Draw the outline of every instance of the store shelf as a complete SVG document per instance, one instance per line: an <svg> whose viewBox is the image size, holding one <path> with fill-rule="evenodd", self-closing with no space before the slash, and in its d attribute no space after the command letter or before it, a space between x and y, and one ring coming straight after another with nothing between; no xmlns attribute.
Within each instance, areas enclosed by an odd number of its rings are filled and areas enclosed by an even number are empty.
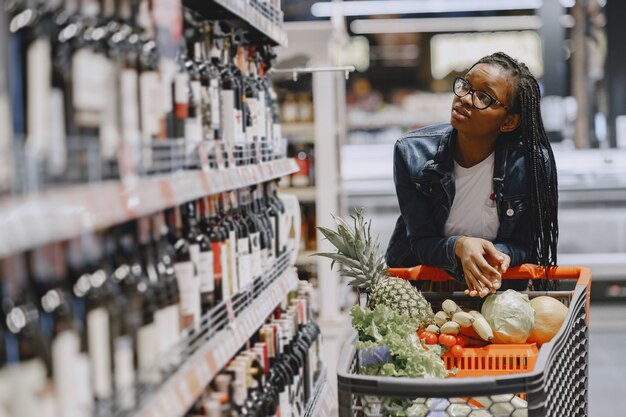
<svg viewBox="0 0 626 417"><path fill-rule="evenodd" d="M296 265L306 265L315 264L317 261L317 257L313 256L312 255L317 252L315 251L300 251L296 259Z"/></svg>
<svg viewBox="0 0 626 417"><path fill-rule="evenodd" d="M283 135L289 137L289 140L295 142L314 142L315 136L315 127L314 123L286 123L281 126L281 130Z"/></svg>
<svg viewBox="0 0 626 417"><path fill-rule="evenodd" d="M324 369L320 374L313 397L311 399L308 404L303 417L326 417L330 416L334 406L335 400L335 394L332 390L327 378L326 372Z"/></svg>
<svg viewBox="0 0 626 417"><path fill-rule="evenodd" d="M246 342L259 328L279 303L285 299L289 291L297 286L297 274L294 268L289 267L265 289L261 293L254 296L253 300L228 326L211 337L209 341L200 346L185 362L181 368L145 399L137 412L132 414L140 417L182 417L201 395L208 384L241 348Z"/></svg>
<svg viewBox="0 0 626 417"><path fill-rule="evenodd" d="M316 189L314 185L309 187L292 187L280 188L279 192L283 194L290 194L296 196L300 202L310 203L315 202L316 196Z"/></svg>
<svg viewBox="0 0 626 417"><path fill-rule="evenodd" d="M281 159L255 165L238 167L220 171L216 170L205 172L194 170L139 179L134 185L128 186L119 181L109 181L95 184L63 187L25 196L4 198L0 203L0 258L5 256L45 244L75 237L83 233L111 226L135 218L151 214L170 207L205 196L248 186L282 177L298 170L296 163L291 159Z"/></svg>
<svg viewBox="0 0 626 417"><path fill-rule="evenodd" d="M211 15L216 5L231 15L231 16L246 22L249 26L268 40L274 45L287 46L287 35L283 27L283 11L273 8L268 2L262 3L256 0L183 0L184 5L201 13Z"/></svg>

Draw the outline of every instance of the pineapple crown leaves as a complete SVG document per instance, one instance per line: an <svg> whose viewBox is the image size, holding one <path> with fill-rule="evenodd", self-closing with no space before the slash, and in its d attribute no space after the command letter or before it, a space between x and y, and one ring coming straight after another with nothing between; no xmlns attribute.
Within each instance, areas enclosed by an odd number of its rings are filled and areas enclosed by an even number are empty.
<svg viewBox="0 0 626 417"><path fill-rule="evenodd" d="M336 216L332 216L337 226L337 231L322 227L318 227L323 236L338 250L334 253L316 253L315 255L329 258L333 260L331 267L337 262L344 266L345 270L343 274L355 279L349 283L367 291L376 281L387 274L387 269L383 256L378 256L379 243L371 235L371 221L365 221L362 210L358 209L351 216L353 225L348 224L345 220Z"/></svg>

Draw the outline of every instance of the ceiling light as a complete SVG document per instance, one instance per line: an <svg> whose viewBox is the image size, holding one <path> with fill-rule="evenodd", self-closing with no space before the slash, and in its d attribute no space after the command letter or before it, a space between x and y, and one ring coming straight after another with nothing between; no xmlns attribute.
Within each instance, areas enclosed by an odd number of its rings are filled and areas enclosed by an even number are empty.
<svg viewBox="0 0 626 417"><path fill-rule="evenodd" d="M340 8L343 16L358 16L400 14L417 14L486 11L537 9L542 6L542 0L501 0L497 1L489 0L393 0L386 1L375 0L368 1L344 1L339 3L333 2L320 2L312 4L311 13L316 17L330 17L335 7Z"/></svg>
<svg viewBox="0 0 626 417"><path fill-rule="evenodd" d="M459 32L473 32L519 30L537 30L541 28L541 19L536 16L502 16L468 17L424 18L382 19L359 19L352 22L350 28L353 33L358 34L401 33Z"/></svg>

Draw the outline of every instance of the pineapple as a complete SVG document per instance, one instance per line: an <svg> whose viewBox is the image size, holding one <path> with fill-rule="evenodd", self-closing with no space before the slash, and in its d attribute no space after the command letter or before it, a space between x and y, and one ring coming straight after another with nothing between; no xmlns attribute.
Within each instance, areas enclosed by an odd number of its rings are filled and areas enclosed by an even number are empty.
<svg viewBox="0 0 626 417"><path fill-rule="evenodd" d="M368 293L369 307L373 308L377 305L381 304L401 313L418 318L423 328L434 322L434 316L431 306L421 293L408 282L402 279L389 276L383 256L378 255L379 242L372 240L370 231L372 223L364 221L362 210L357 210L355 214L351 216L355 222L353 228L341 218L334 217L337 224L337 232L323 227L317 227L320 231L337 249L337 253L319 253L315 255L327 257L333 260L331 269L337 261L345 267L343 274L352 278L350 285Z"/></svg>

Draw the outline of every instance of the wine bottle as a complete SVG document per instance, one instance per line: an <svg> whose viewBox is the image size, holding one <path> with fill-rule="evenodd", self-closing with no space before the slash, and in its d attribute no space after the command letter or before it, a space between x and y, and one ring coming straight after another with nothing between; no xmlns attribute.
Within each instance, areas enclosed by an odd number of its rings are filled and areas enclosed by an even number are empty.
<svg viewBox="0 0 626 417"><path fill-rule="evenodd" d="M181 336L180 326L181 308L180 292L174 268L175 250L169 239L169 231L162 212L153 217L153 228L157 261L157 272L159 277L158 294L159 305L157 311L155 311L154 318L158 336L159 358L169 358L162 362L162 370L165 374L180 364L180 353L176 348Z"/></svg>
<svg viewBox="0 0 626 417"><path fill-rule="evenodd" d="M201 309L203 314L215 305L215 283L214 256L211 241L206 235L202 229L198 227L196 216L196 204L192 202L184 205L185 216L183 220L192 259L195 265L199 280L199 287L201 302Z"/></svg>
<svg viewBox="0 0 626 417"><path fill-rule="evenodd" d="M199 282L193 261L191 257L191 251L190 244L182 232L182 225L179 207L168 210L168 220L170 231L170 238L173 242L175 252L174 259L174 270L180 292L181 304L181 325L182 329L189 331L198 327L200 322L200 303Z"/></svg>
<svg viewBox="0 0 626 417"><path fill-rule="evenodd" d="M251 239L250 232L241 212L240 207L239 193L236 191L230 191L231 207L231 214L235 225L238 229L237 242L237 262L239 282L237 284L237 292L245 289L252 280L251 255Z"/></svg>
<svg viewBox="0 0 626 417"><path fill-rule="evenodd" d="M241 203L241 215L248 228L250 244L250 279L246 285L254 280L254 278L261 276L263 271L261 252L261 235L263 227L259 220L251 209L250 192L248 189L243 189L239 191Z"/></svg>
<svg viewBox="0 0 626 417"><path fill-rule="evenodd" d="M227 259L227 247L228 233L226 228L219 223L216 210L216 196L211 196L204 200L200 200L206 211L203 221L202 226L210 241L213 255L214 279L215 283L214 294L214 300L216 304L223 299L223 293L224 289L222 287L224 282L229 282Z"/></svg>
<svg viewBox="0 0 626 417"><path fill-rule="evenodd" d="M238 81L233 71L233 67L231 57L232 49L230 37L225 37L221 60L223 64L221 75L222 79L221 102L221 111L222 139L226 147L227 155L227 167L230 167L234 160L233 152L236 144L241 142L241 138L243 130L242 125L242 107L240 90Z"/></svg>
<svg viewBox="0 0 626 417"><path fill-rule="evenodd" d="M4 310L6 330L3 334L6 346L6 360L10 365L11 373L3 375L9 387L15 386L20 389L13 389L8 401L8 408L16 415L22 416L33 415L49 417L54 416L55 408L54 399L51 395L53 391L49 377L51 370L50 354L46 340L39 323L40 313L27 274L26 262L24 256L18 255L3 259L4 274L3 280L0 284L3 288L3 296L2 305Z"/></svg>
<svg viewBox="0 0 626 417"><path fill-rule="evenodd" d="M219 197L219 210L220 222L226 229L228 233L227 248L228 281L223 281L223 299L227 300L238 291L239 273L237 260L238 228L234 221L230 207L230 196L223 192Z"/></svg>

